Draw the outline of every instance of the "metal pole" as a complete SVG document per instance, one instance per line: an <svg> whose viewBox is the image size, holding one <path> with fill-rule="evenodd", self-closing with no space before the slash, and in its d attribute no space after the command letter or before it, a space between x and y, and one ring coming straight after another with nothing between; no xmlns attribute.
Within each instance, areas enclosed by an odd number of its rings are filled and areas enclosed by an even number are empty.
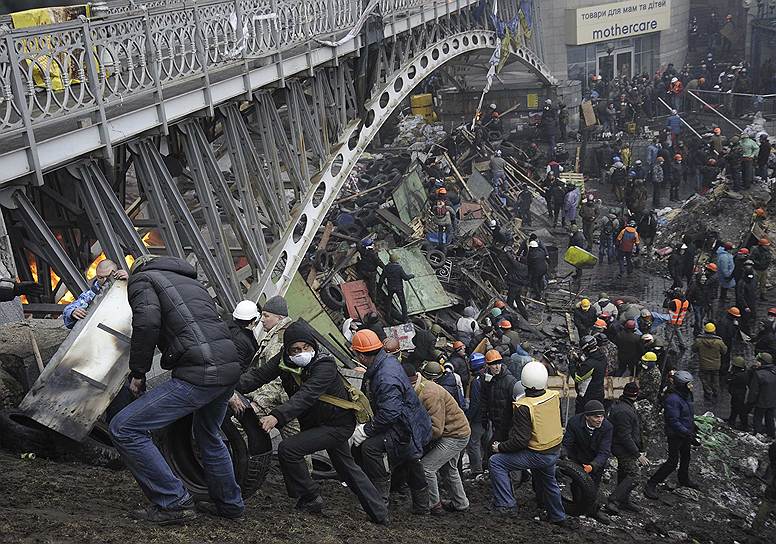
<svg viewBox="0 0 776 544"><path fill-rule="evenodd" d="M691 91L687 90L688 94L699 101L705 106L718 115L738 130L738 131L743 132L743 129L737 125L735 123L725 116L715 108Z"/></svg>

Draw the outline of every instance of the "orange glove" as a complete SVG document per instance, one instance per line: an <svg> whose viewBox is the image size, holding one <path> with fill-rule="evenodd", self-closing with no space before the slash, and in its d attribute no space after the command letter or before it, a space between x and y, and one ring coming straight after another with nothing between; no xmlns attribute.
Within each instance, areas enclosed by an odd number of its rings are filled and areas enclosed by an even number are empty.
<svg viewBox="0 0 776 544"><path fill-rule="evenodd" d="M590 473L593 471L593 467L592 466L587 464L582 464L584 472L589 474Z"/></svg>

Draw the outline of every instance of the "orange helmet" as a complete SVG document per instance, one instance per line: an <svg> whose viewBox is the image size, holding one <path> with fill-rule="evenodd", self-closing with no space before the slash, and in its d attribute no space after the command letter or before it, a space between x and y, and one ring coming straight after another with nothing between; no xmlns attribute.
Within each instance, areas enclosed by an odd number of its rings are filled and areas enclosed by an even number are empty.
<svg viewBox="0 0 776 544"><path fill-rule="evenodd" d="M511 329L512 327L511 321L505 320L501 322L500 327L503 329Z"/></svg>
<svg viewBox="0 0 776 544"><path fill-rule="evenodd" d="M755 211L755 215L758 217L765 217L766 215L766 213L764 209L762 208L757 208Z"/></svg>
<svg viewBox="0 0 776 544"><path fill-rule="evenodd" d="M494 304L494 307L502 309L506 307L506 306L505 302L501 300L497 300Z"/></svg>
<svg viewBox="0 0 776 544"><path fill-rule="evenodd" d="M714 263L709 263L704 267L708 270L712 270L711 271L717 272L718 268L716 264Z"/></svg>
<svg viewBox="0 0 776 544"><path fill-rule="evenodd" d="M741 317L741 313L739 309L738 308L734 306L735 307L730 307L727 311L727 313L735 317Z"/></svg>
<svg viewBox="0 0 776 544"><path fill-rule="evenodd" d="M594 324L594 327L602 329L606 329L607 327L607 325L605 321L601 319L597 319Z"/></svg>
<svg viewBox="0 0 776 544"><path fill-rule="evenodd" d="M770 241L766 238L762 238L758 240L759 245L762 246L768 246L770 245Z"/></svg>
<svg viewBox="0 0 776 544"><path fill-rule="evenodd" d="M363 329L356 332L352 339L352 346L355 351L361 353L366 353L379 350L383 348L383 344L379 339L377 335L374 331L367 329Z"/></svg>
<svg viewBox="0 0 776 544"><path fill-rule="evenodd" d="M721 133L721 129L719 127L715 127L713 130L714 134L716 135L720 135Z"/></svg>
<svg viewBox="0 0 776 544"><path fill-rule="evenodd" d="M682 155L680 154L675 154L674 159L674 160L679 161L683 160L682 159Z"/></svg>
<svg viewBox="0 0 776 544"><path fill-rule="evenodd" d="M460 341L455 341L452 346L454 350L458 350L465 347L464 343Z"/></svg>
<svg viewBox="0 0 776 544"><path fill-rule="evenodd" d="M446 195L447 193L447 192L446 188L442 187L438 189L436 193L438 195Z"/></svg>
<svg viewBox="0 0 776 544"><path fill-rule="evenodd" d="M486 352L485 357L486 364L496 363L500 363L503 359L501 353L495 349L491 349Z"/></svg>

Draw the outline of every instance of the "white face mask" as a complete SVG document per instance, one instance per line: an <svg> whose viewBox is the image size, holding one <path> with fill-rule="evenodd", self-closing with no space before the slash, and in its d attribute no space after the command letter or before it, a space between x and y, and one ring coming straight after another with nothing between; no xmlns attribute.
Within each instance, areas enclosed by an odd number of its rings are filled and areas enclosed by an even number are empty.
<svg viewBox="0 0 776 544"><path fill-rule="evenodd" d="M311 362L315 355L315 352L306 351L290 357L289 356L290 361L295 365L299 367L306 367Z"/></svg>
<svg viewBox="0 0 776 544"><path fill-rule="evenodd" d="M488 382L489 382L493 379L493 375L487 372L486 372L484 376L485 376L485 381Z"/></svg>

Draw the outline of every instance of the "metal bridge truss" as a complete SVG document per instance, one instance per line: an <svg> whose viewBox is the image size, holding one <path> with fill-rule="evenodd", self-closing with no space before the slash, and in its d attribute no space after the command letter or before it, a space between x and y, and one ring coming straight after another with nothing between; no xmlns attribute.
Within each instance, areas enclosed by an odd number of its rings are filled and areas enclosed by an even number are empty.
<svg viewBox="0 0 776 544"><path fill-rule="evenodd" d="M423 10L386 23L382 39L374 39L368 70L363 70L363 60L352 55L284 77L281 86L265 87L199 111L156 132L152 131L113 147L112 157L85 158L45 175L42 187L16 186L0 195L7 216L17 270L22 279L32 279L30 258L47 290L45 301L57 301L67 289L76 294L87 286L82 273L100 252L125 267L124 256L154 252L196 260L203 279L224 308L232 308L245 294L257 300L285 292L317 232L356 162L384 123L418 83L435 70L458 56L484 49L492 50L499 41L484 21L475 21L470 7L450 10L451 3L442 1L445 11L427 20ZM554 84L553 78L528 49L518 49L513 56L546 85ZM359 81L368 81L365 97L358 96ZM162 243L143 238L153 229ZM62 282L49 281L52 267ZM128 194L133 188L136 179L138 194ZM47 304L37 305L44 314Z"/></svg>

